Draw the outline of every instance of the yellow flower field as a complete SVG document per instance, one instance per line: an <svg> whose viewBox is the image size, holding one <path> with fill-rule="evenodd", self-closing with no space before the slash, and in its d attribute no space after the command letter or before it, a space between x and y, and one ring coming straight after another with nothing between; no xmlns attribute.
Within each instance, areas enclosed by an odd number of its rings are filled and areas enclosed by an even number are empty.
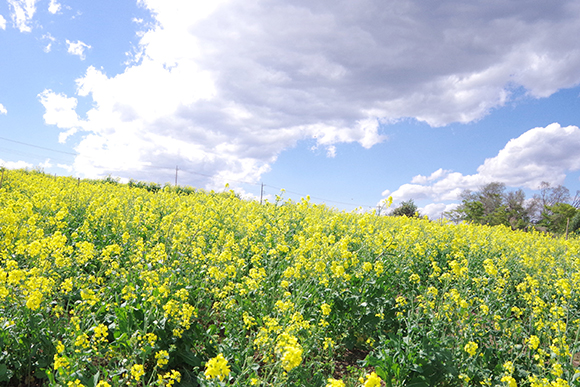
<svg viewBox="0 0 580 387"><path fill-rule="evenodd" d="M208 192L143 184L131 185L50 176L37 172L5 170L0 193L0 385L15 386L24 381L47 386L382 386L580 386L580 242L531 233L514 232L502 227L456 226L423 220L340 212L303 200L297 204L278 197L274 203L261 204L240 199L232 192Z"/></svg>

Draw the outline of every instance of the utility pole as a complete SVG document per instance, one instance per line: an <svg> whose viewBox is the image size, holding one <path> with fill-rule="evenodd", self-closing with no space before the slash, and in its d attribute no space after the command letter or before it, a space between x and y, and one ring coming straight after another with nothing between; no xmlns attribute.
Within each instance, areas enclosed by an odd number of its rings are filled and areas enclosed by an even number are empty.
<svg viewBox="0 0 580 387"><path fill-rule="evenodd" d="M263 189L264 185L265 184L261 183L261 189L260 200L260 204L262 204L263 194Z"/></svg>
<svg viewBox="0 0 580 387"><path fill-rule="evenodd" d="M175 175L175 186L177 186L178 178L178 166L176 166Z"/></svg>

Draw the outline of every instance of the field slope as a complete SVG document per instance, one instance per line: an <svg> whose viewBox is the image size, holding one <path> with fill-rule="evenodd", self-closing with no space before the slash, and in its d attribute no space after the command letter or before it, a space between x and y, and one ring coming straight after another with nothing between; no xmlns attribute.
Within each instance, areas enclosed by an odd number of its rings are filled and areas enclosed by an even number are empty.
<svg viewBox="0 0 580 387"><path fill-rule="evenodd" d="M231 192L207 192L167 187L159 190L100 181L82 181L34 172L5 170L0 191L0 385L61 386L310 386L580 386L580 241L556 239L536 233L513 232L503 227L455 226L422 220L339 212L304 201L296 203L281 200L264 204L241 200Z"/></svg>

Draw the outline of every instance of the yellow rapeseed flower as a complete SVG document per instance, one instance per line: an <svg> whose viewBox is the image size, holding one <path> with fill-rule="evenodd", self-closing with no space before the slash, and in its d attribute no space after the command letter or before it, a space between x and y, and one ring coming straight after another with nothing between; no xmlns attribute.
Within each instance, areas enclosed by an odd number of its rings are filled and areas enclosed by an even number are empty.
<svg viewBox="0 0 580 387"><path fill-rule="evenodd" d="M539 337L535 335L531 335L529 339L528 344L531 349L537 349L540 343Z"/></svg>
<svg viewBox="0 0 580 387"><path fill-rule="evenodd" d="M510 387L517 387L517 383L515 379L511 376L510 375L506 375L501 378L501 382L506 383L507 386Z"/></svg>
<svg viewBox="0 0 580 387"><path fill-rule="evenodd" d="M513 363L514 362L508 361L503 364L503 369L509 374L513 374L513 373L515 369Z"/></svg>
<svg viewBox="0 0 580 387"><path fill-rule="evenodd" d="M131 370L131 374L133 378L137 381L139 381L144 374L144 366L140 364L136 364L132 366Z"/></svg>
<svg viewBox="0 0 580 387"><path fill-rule="evenodd" d="M302 361L302 355L303 351L300 346L287 346L284 351L282 357L282 367L288 372L298 366Z"/></svg>
<svg viewBox="0 0 580 387"><path fill-rule="evenodd" d="M326 387L345 387L345 383L341 380L337 380L333 378L329 378L327 381Z"/></svg>
<svg viewBox="0 0 580 387"><path fill-rule="evenodd" d="M552 374L558 378L561 376L562 376L563 372L562 365L558 363L556 363L552 365L551 375Z"/></svg>
<svg viewBox="0 0 580 387"><path fill-rule="evenodd" d="M364 381L363 387L380 387L381 385L381 379L375 372L371 372L371 373L367 375L367 377L366 381Z"/></svg>
<svg viewBox="0 0 580 387"><path fill-rule="evenodd" d="M206 379L210 379L217 378L221 381L230 374L230 368L229 368L227 359L224 358L223 354L220 353L215 357L209 360L206 364L206 369L204 373L206 377Z"/></svg>
<svg viewBox="0 0 580 387"><path fill-rule="evenodd" d="M28 298L26 303L26 307L32 310L36 310L39 308L41 303L43 299L43 295L41 291L36 290L32 292L31 293Z"/></svg>
<svg viewBox="0 0 580 387"><path fill-rule="evenodd" d="M475 356L476 353L478 348L478 344L476 342L470 341L464 347L465 352L466 352L471 356Z"/></svg>
<svg viewBox="0 0 580 387"><path fill-rule="evenodd" d="M54 370L58 371L61 368L65 368L65 369L69 367L69 362L67 358L65 357L59 357L58 354L55 354L54 357L54 364L53 366Z"/></svg>
<svg viewBox="0 0 580 387"><path fill-rule="evenodd" d="M155 358L157 361L157 367L161 368L168 364L169 360L169 353L165 350L160 350L155 354Z"/></svg>
<svg viewBox="0 0 580 387"><path fill-rule="evenodd" d="M107 326L103 324L100 324L94 328L94 336L96 340L98 340L102 341L106 340L108 333L108 328Z"/></svg>
<svg viewBox="0 0 580 387"><path fill-rule="evenodd" d="M420 276L418 274L414 273L409 276L409 281L415 283L419 283L420 281Z"/></svg>

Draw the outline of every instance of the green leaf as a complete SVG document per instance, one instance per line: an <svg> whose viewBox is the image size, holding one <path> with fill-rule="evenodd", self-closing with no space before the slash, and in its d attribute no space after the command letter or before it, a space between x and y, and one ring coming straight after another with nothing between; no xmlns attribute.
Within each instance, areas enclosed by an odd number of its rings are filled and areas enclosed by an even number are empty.
<svg viewBox="0 0 580 387"><path fill-rule="evenodd" d="M416 377L414 378L413 378L407 383L404 385L411 387L429 387L429 383L428 385L421 377Z"/></svg>
<svg viewBox="0 0 580 387"><path fill-rule="evenodd" d="M6 365L4 364L0 364L0 381L2 382L7 381L9 380L8 375L8 369Z"/></svg>

